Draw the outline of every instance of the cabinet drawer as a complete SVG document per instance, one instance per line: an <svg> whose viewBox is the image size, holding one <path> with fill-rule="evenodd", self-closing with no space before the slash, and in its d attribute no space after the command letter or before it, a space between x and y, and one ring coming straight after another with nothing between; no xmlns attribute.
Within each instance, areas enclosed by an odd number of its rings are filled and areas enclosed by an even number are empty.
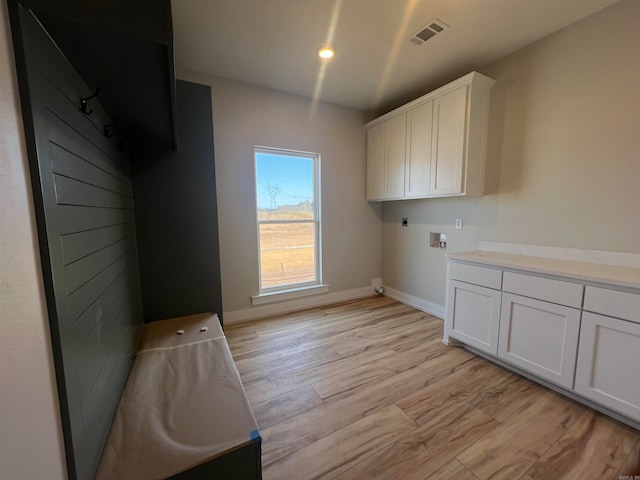
<svg viewBox="0 0 640 480"><path fill-rule="evenodd" d="M521 295L575 308L581 308L584 286L578 284L528 275L509 272L504 272L503 291Z"/></svg>
<svg viewBox="0 0 640 480"><path fill-rule="evenodd" d="M584 310L589 311L640 323L640 295L612 290L588 286L585 293Z"/></svg>
<svg viewBox="0 0 640 480"><path fill-rule="evenodd" d="M500 290L502 286L502 271L494 269L475 266L452 262L449 264L449 273L450 279L457 280L482 286L498 290Z"/></svg>

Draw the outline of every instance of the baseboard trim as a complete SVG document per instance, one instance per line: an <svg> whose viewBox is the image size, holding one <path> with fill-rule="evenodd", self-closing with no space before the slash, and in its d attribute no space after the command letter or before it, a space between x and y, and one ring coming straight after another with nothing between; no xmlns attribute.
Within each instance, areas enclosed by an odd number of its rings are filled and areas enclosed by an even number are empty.
<svg viewBox="0 0 640 480"><path fill-rule="evenodd" d="M386 286L384 286L385 291L385 295L396 300L418 309L424 312L442 319L444 319L446 312L445 307L421 298L413 296Z"/></svg>
<svg viewBox="0 0 640 480"><path fill-rule="evenodd" d="M225 325L236 324L271 316L288 313L295 311L337 303L366 297L375 295L374 289L370 286L361 288L317 295L286 301L239 310L224 312L224 321Z"/></svg>

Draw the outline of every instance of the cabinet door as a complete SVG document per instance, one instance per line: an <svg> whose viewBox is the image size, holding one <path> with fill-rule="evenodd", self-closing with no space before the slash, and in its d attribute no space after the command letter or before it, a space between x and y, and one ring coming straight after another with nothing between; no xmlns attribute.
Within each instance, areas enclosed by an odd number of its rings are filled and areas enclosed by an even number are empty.
<svg viewBox="0 0 640 480"><path fill-rule="evenodd" d="M452 280L449 283L447 307L447 321L450 329L449 335L462 342L493 355L497 354L498 331L500 316L500 307L501 291Z"/></svg>
<svg viewBox="0 0 640 480"><path fill-rule="evenodd" d="M385 151L385 169L386 181L385 198L392 199L404 197L405 175L406 132L406 114L402 114L386 122Z"/></svg>
<svg viewBox="0 0 640 480"><path fill-rule="evenodd" d="M380 124L367 130L367 200L380 200L384 198L385 190L385 124Z"/></svg>
<svg viewBox="0 0 640 480"><path fill-rule="evenodd" d="M640 422L640 374L638 370L640 363L640 324L595 314L583 312L579 353L575 384L575 392Z"/></svg>
<svg viewBox="0 0 640 480"><path fill-rule="evenodd" d="M430 183L430 175L432 147L432 122L433 102L428 102L420 106L407 112L407 152L405 178L405 197L424 197L429 195Z"/></svg>
<svg viewBox="0 0 640 480"><path fill-rule="evenodd" d="M567 388L573 388L573 383L580 325L580 311L576 309L503 292L498 347L498 356L514 365Z"/></svg>
<svg viewBox="0 0 640 480"><path fill-rule="evenodd" d="M443 195L462 194L464 187L463 182L467 105L467 86L457 89L434 100L433 105L433 133L430 187L430 195Z"/></svg>

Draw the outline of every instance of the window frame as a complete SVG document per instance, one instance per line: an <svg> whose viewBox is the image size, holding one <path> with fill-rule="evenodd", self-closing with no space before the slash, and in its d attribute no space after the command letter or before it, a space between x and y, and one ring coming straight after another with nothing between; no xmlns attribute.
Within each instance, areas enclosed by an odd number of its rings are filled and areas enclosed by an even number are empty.
<svg viewBox="0 0 640 480"><path fill-rule="evenodd" d="M274 301L289 298L294 298L298 296L294 292L302 292L309 291L307 294L322 293L329 290L322 283L322 246L321 195L321 157L319 153L261 146L254 146L254 177L256 198L255 203L258 263L258 282L259 294L252 298L254 304L269 302L265 298L272 297ZM313 163L313 192L312 205L313 219L287 220L260 220L258 213L259 209L258 205L260 193L258 189L258 154L275 155L279 156L310 159ZM286 284L263 288L262 271L262 253L260 237L260 227L264 224L313 224L314 230L314 266L315 278L311 281Z"/></svg>

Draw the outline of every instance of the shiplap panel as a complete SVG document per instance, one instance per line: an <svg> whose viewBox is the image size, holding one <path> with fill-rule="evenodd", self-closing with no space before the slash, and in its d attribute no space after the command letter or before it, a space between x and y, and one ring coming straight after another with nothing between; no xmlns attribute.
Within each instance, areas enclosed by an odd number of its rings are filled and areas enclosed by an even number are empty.
<svg viewBox="0 0 640 480"><path fill-rule="evenodd" d="M97 376L108 356L108 354L112 347L113 333L118 330L112 326L118 325L122 314L131 298L131 291L125 292L110 305L101 321L96 324L94 329L84 342L82 346L76 353L76 361L79 365L78 372L80 390L81 398L85 401L91 389L95 383ZM109 335L105 335L104 326L110 326Z"/></svg>
<svg viewBox="0 0 640 480"><path fill-rule="evenodd" d="M105 424L100 418L105 409L101 406L103 403L103 397L107 396L111 396L117 400L121 392L114 392L110 385L112 379L110 379L113 369L123 357L115 347L116 346L135 348L135 341L132 342L128 333L128 329L127 324L142 312L134 305L128 304L122 309L118 318L118 323L113 326L110 330L109 335L105 344L109 346L105 351L105 359L101 366L100 371L87 397L83 403L82 409L85 420L85 429L92 429ZM106 424L107 430L110 424L111 418Z"/></svg>
<svg viewBox="0 0 640 480"><path fill-rule="evenodd" d="M98 99L91 100L91 106L94 111L91 115L86 115L79 112L79 99L72 103L60 95L60 91L48 81L44 72L40 72L42 80L39 86L41 90L40 94L47 99L43 111L49 122L57 123L56 130L48 135L50 141L63 145L59 140L60 135L66 135L72 140L73 148L64 147L83 157L82 152L86 149L97 151L99 157L122 168L128 162L122 161L121 155L108 139L103 136L103 124L111 122L109 116L101 107ZM78 149L76 145L79 138L87 140L86 144ZM85 87L79 88L79 92L87 92L83 96L87 96L91 94L90 90ZM75 117L80 113L83 121L78 121Z"/></svg>
<svg viewBox="0 0 640 480"><path fill-rule="evenodd" d="M135 261L135 257L131 251L126 255L121 257L93 278L71 294L68 298L69 304L70 319L72 323L81 314L99 297L102 292L106 290L113 281L116 278L122 273L127 270L130 264Z"/></svg>
<svg viewBox="0 0 640 480"><path fill-rule="evenodd" d="M133 210L119 210L107 208L98 208L82 206L63 205L59 205L57 211L60 231L61 235L66 235L79 232L111 226L134 222L134 214Z"/></svg>
<svg viewBox="0 0 640 480"><path fill-rule="evenodd" d="M31 111L25 114L25 128L34 195L36 215L49 317L69 479L92 479L133 358L136 340L142 324L142 314L129 161L117 148L116 141L103 135L103 124L112 122L97 98L90 101L91 115L79 111L79 100L91 93L31 12L12 2L12 20L20 32L18 68L23 102Z"/></svg>
<svg viewBox="0 0 640 480"><path fill-rule="evenodd" d="M52 123L56 123L56 129L49 132L49 139L50 143L70 152L109 174L117 178L122 182L131 186L131 180L128 166L123 158L119 158L119 152L110 145L104 145L101 141L99 146L93 143L90 138L85 136L56 111L48 108L45 113L46 120ZM78 138L84 138L87 142L78 142ZM89 133L95 129L93 126Z"/></svg>
<svg viewBox="0 0 640 480"><path fill-rule="evenodd" d="M127 196L132 197L131 186L117 177L69 151L52 142L51 149L53 171L63 176L71 178Z"/></svg>
<svg viewBox="0 0 640 480"><path fill-rule="evenodd" d="M114 303L127 292L135 272L130 269L127 271L121 272L106 289L78 318L74 323L70 339L72 351L76 352L82 347L87 338L94 330L98 324L103 318Z"/></svg>
<svg viewBox="0 0 640 480"><path fill-rule="evenodd" d="M121 240L135 234L133 222L122 224L75 233L61 237L64 261L65 265L67 265L100 250Z"/></svg>
<svg viewBox="0 0 640 480"><path fill-rule="evenodd" d="M129 327L123 327L118 331L119 335L114 338L113 345L118 347L109 351L109 355L97 377L89 396L82 406L82 416L84 420L84 432L90 432L94 440L93 444L80 445L79 454L84 456L84 461L97 466L112 422L112 415L106 415L113 407L118 405L120 396L126 382L127 376L122 374L123 371L128 372L131 359L120 352L135 349L135 342L129 332ZM130 304L129 308L123 318L123 323L130 323L141 317L142 309Z"/></svg>
<svg viewBox="0 0 640 480"><path fill-rule="evenodd" d="M56 174L54 177L57 204L78 205L124 209L133 209L133 203L131 197L126 196L73 179Z"/></svg>
<svg viewBox="0 0 640 480"><path fill-rule="evenodd" d="M135 247L134 237L128 237L104 248L65 267L65 273L68 293L72 293L120 258L125 255L128 251Z"/></svg>

